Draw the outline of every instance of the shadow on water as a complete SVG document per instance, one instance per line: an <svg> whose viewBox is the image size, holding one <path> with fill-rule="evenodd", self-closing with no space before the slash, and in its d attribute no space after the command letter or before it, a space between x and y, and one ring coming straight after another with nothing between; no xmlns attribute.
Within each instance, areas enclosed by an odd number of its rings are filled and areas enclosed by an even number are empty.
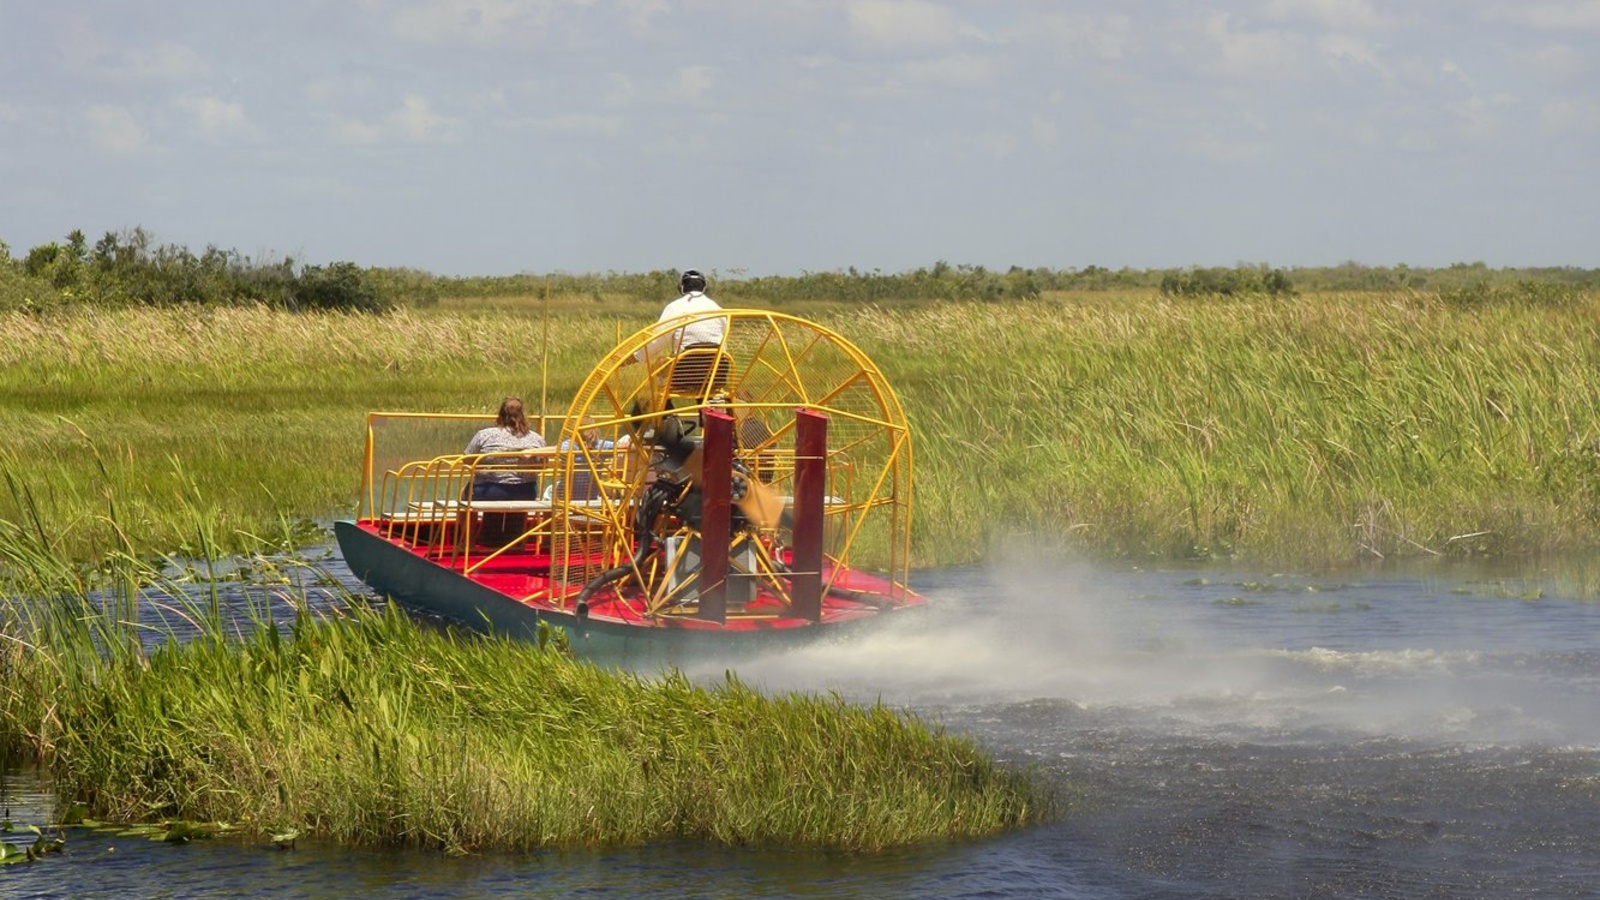
<svg viewBox="0 0 1600 900"><path fill-rule="evenodd" d="M1069 807L1055 824L974 844L929 846L863 856L681 846L458 859L302 845L291 853L216 844L181 848L83 841L68 846L66 865L0 872L0 895L45 897L70 878L74 896L234 896L327 897L374 893L397 897L479 897L584 893L711 898L838 896L1140 898L1600 896L1600 603L1574 600L1525 580L1453 570L1332 577L1250 576L1211 570L1122 570L1039 559L1001 567L921 573L917 586L934 600L929 610L848 642L820 644L739 664L740 678L769 690L834 691L849 699L904 708L977 740L1006 762L1033 766L1060 785ZM358 588L334 558L326 565L334 582ZM687 672L710 683L723 677L720 665Z"/></svg>

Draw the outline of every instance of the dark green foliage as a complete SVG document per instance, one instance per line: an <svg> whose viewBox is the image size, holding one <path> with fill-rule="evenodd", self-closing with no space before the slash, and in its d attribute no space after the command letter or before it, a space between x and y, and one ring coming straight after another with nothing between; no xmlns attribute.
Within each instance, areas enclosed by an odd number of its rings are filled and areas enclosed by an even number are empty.
<svg viewBox="0 0 1600 900"><path fill-rule="evenodd" d="M1577 302L1583 290L1565 281L1522 280L1509 284L1483 279L1463 284L1443 287L1439 290L1440 299L1454 307L1466 309L1492 304L1562 305Z"/></svg>
<svg viewBox="0 0 1600 900"><path fill-rule="evenodd" d="M1394 266L1369 266L1350 261L1331 267L1301 267L1290 270L1295 284L1302 291L1331 292L1380 292L1406 290L1437 292L1442 295L1464 292L1463 296L1485 298L1490 294L1527 284L1563 288L1568 292L1600 288L1600 269L1585 269L1574 267L1510 267L1492 269L1482 262L1456 263L1444 268L1416 268L1401 264ZM1499 299L1513 299L1508 293Z"/></svg>
<svg viewBox="0 0 1600 900"><path fill-rule="evenodd" d="M365 270L350 262L298 267L293 259L257 260L209 244L199 255L180 245L156 243L143 228L107 233L90 249L82 230L74 230L63 244L53 242L34 247L19 263L11 264L8 251L0 260L0 308L42 309L73 302L109 307L189 305L261 305L290 310L339 310L375 312L393 307L398 299L418 300L416 290L379 270Z"/></svg>
<svg viewBox="0 0 1600 900"><path fill-rule="evenodd" d="M438 279L430 273L420 270L408 268L372 268L365 271L365 280L378 296L395 305L417 308L436 305L439 299Z"/></svg>
<svg viewBox="0 0 1600 900"><path fill-rule="evenodd" d="M1233 296L1251 294L1265 294L1271 296L1293 296L1295 292L1288 274L1283 269L1273 269L1264 264L1257 266L1239 266L1232 268L1194 268L1168 273L1161 278L1160 291L1164 296Z"/></svg>
<svg viewBox="0 0 1600 900"><path fill-rule="evenodd" d="M303 269L290 297L290 309L346 310L368 312L381 311L386 306L360 267L350 262L338 262L327 266L308 266Z"/></svg>

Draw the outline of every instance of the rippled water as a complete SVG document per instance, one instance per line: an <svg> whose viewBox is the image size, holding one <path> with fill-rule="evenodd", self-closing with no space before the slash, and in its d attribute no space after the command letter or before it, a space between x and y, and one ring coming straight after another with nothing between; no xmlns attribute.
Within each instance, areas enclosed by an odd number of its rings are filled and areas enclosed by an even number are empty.
<svg viewBox="0 0 1600 900"><path fill-rule="evenodd" d="M975 738L1004 760L1038 766L1069 797L1068 813L1057 823L987 841L856 856L669 845L607 852L444 858L426 853L354 851L305 843L290 851L216 843L171 846L97 836L74 838L64 854L41 863L0 869L0 897L514 897L518 896L1243 898L1292 897L1600 897L1600 603L1563 598L1548 586L1444 574L1323 578L1100 569L1058 562L998 568L928 573L916 584L936 601L929 614L849 643L825 644L740 665L742 678L771 690L835 690L849 698L901 706ZM5 794L17 821L43 821L36 784L13 777Z"/></svg>

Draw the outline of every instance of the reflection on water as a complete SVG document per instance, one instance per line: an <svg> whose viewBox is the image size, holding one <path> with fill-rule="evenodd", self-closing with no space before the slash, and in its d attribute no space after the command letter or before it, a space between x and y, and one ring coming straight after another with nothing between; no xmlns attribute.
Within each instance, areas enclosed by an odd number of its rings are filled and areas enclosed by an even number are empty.
<svg viewBox="0 0 1600 900"><path fill-rule="evenodd" d="M293 851L211 842L178 847L75 834L62 858L0 871L0 896L328 897L358 894L426 898L593 894L632 896L757 897L1596 897L1600 891L1600 603L1569 599L1556 579L1443 571L1354 577L1242 576L1200 571L1116 571L1056 562L924 574L918 584L936 603L922 614L847 643L826 643L741 664L740 676L769 690L837 691L849 698L906 708L978 740L1004 760L1032 765L1060 785L1071 806L1061 822L988 841L855 857L676 845L623 850L448 859L422 853L355 851L303 842ZM12 778L5 798L27 816L42 802ZM722 666L708 666L694 676L719 680Z"/></svg>

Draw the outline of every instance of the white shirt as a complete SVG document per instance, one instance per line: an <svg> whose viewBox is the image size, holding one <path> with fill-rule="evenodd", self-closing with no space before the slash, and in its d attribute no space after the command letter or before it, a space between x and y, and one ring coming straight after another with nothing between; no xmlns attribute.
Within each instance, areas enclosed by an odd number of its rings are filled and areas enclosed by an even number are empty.
<svg viewBox="0 0 1600 900"><path fill-rule="evenodd" d="M650 342L637 356L641 361L653 360L657 361L673 355L686 346L697 344L722 344L725 331L725 319L718 317L693 322L681 328L664 333ZM667 304L658 320L660 323L687 316L721 310L720 305L701 291L690 291Z"/></svg>

